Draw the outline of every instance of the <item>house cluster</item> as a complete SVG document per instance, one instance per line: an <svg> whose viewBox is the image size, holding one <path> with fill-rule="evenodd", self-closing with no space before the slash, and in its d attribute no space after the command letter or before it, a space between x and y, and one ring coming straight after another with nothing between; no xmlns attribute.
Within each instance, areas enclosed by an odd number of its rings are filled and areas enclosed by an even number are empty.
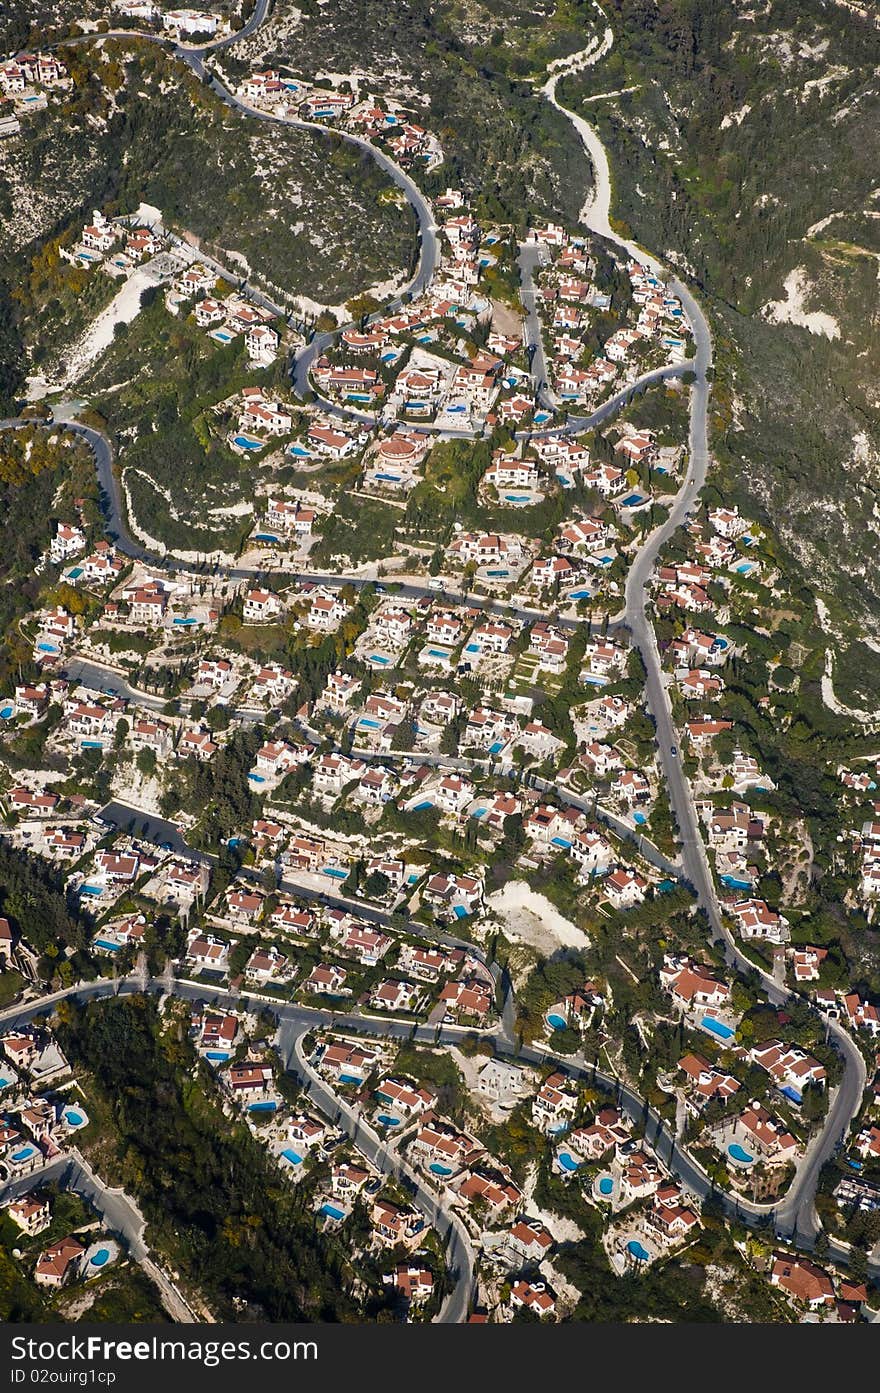
<svg viewBox="0 0 880 1393"><path fill-rule="evenodd" d="M555 224L530 229L527 241L540 246L543 266L538 279L536 296L556 399L564 405L595 405L604 394L663 362L682 362L686 358L689 330L680 301L651 269L631 259L624 268L629 281L632 312L606 339L599 354L591 346L599 313L615 308L612 296L598 288L596 261L583 237L573 236Z"/></svg>
<svg viewBox="0 0 880 1393"><path fill-rule="evenodd" d="M318 392L344 403L393 430L397 426L405 443L381 442L366 468L364 486L381 491L408 490L421 457L419 431L428 425L470 435L499 422L515 423L535 410L520 331L503 333L491 329L491 303L481 281L487 272L512 256L509 229L483 229L476 221L459 190L450 189L433 201L440 232L440 262L429 289L407 306L344 330L338 343L315 362L312 373ZM503 501L517 503L523 497L502 471L497 479ZM406 450L407 437L416 449Z"/></svg>
<svg viewBox="0 0 880 1393"><path fill-rule="evenodd" d="M868 819L863 822L859 831L852 834L852 844L859 859L859 888L861 899L867 908L872 921L876 913L877 903L880 899L880 800L874 803L875 815L873 819Z"/></svg>
<svg viewBox="0 0 880 1393"><path fill-rule="evenodd" d="M150 0L114 0L113 7L118 15L141 24L146 23L151 24L183 42L219 38L231 32L231 24L228 16L218 12L188 8L176 9L166 9Z"/></svg>
<svg viewBox="0 0 880 1393"><path fill-rule="evenodd" d="M87 270L101 267L114 277L127 276L141 263L157 256L168 244L164 234L152 228L136 224L132 219L123 217L110 219L99 209L92 212L91 222L84 224L73 247L59 246L59 256L71 264Z"/></svg>
<svg viewBox="0 0 880 1393"><path fill-rule="evenodd" d="M6 1029L0 1036L0 1179L5 1182L21 1180L64 1155L74 1134L88 1125L88 1115L77 1094L69 1090L55 1091L70 1073L69 1064L50 1029L27 1026Z"/></svg>
<svg viewBox="0 0 880 1393"><path fill-rule="evenodd" d="M53 53L23 53L0 61L0 139L18 134L21 129L21 116L46 109L50 96L60 90L68 90L72 84L65 67Z"/></svg>
<svg viewBox="0 0 880 1393"><path fill-rule="evenodd" d="M183 307L192 303L191 315L196 325L207 332L207 336L223 348L241 338L251 365L255 368L268 367L277 357L281 340L278 330L274 327L276 315L242 291L232 291L222 280L217 271L196 260L185 267L166 291L165 303L171 313L178 315Z"/></svg>
<svg viewBox="0 0 880 1393"><path fill-rule="evenodd" d="M250 72L239 84L240 95L257 108L281 115L294 115L349 131L390 154L404 168L415 167L429 173L443 163L443 150L436 135L412 119L412 114L398 103L369 93L355 93L348 82L328 86L325 81L313 83L274 69Z"/></svg>

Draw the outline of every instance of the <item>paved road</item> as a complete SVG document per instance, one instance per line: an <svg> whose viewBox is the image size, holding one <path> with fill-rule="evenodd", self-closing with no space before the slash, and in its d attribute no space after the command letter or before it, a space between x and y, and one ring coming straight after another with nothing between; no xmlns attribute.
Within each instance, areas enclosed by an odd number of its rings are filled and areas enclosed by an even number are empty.
<svg viewBox="0 0 880 1393"><path fill-rule="evenodd" d="M671 292L679 297L695 344L690 402L689 453L685 478L665 521L647 538L630 567L626 581L623 620L645 665L647 706L656 726L658 760L667 786L670 805L680 833L682 867L711 926L713 938L724 945L727 961L743 974L754 970L754 965L740 950L723 920L689 784L679 756L679 742L654 631L647 612L647 590L662 548L696 509L710 462L707 418L712 350L711 332L700 305L687 286L674 277L668 281ZM823 1132L775 1215L780 1230L814 1243L820 1227L815 1209L815 1195L820 1169L841 1144L860 1106L866 1078L864 1059L850 1035L835 1022L828 1022L828 1035L846 1063L843 1081L830 1106ZM637 257L665 277L665 269L639 247L615 234L609 215L609 180L604 178L605 196L587 207L586 223L593 231L617 244L629 256ZM608 162L594 129L556 99L554 81L542 90L553 105L573 122L594 164ZM759 973L770 1002L782 1003L795 995L778 985L770 973Z"/></svg>
<svg viewBox="0 0 880 1393"><path fill-rule="evenodd" d="M440 251L434 214L429 201L412 178L387 154L368 140L349 131L333 128L324 123L299 117L275 115L252 106L230 90L217 76L206 68L204 58L208 51L177 48L175 52L228 106L253 119L287 127L319 133L329 140L341 140L367 153L404 194L416 218L419 237L418 262L414 273L407 284L380 313L385 314L399 309L406 300L417 298L429 288L440 262ZM332 331L316 335L296 355L292 369L292 381L301 398L311 391L309 375L313 361L335 341L343 325Z"/></svg>
<svg viewBox="0 0 880 1393"><path fill-rule="evenodd" d="M381 1039L417 1039L427 1044L459 1044L474 1032L458 1027L414 1027L406 1022L332 1013L287 1003L277 1003L258 994L234 992L184 980L174 980L170 985L173 994L185 1000L254 1011L270 1009L279 1020L279 1047L283 1063L303 1079L315 1104L351 1136L358 1148L381 1172L400 1178L429 1222L446 1241L449 1269L454 1285L437 1319L445 1324L466 1321L473 1290L473 1254L461 1218L445 1208L441 1200L396 1153L333 1092L310 1067L298 1047L306 1032L324 1026ZM40 1179L59 1178L90 1200L112 1230L123 1234L135 1259L143 1264L149 1258L143 1239L144 1220L129 1197L102 1184L77 1153L58 1162L58 1168L25 1177L0 1190L0 1200L31 1190ZM133 976L116 983L104 981L78 985L63 992L0 1013L0 1023L6 1026L24 1025L64 999L93 1000L140 992L145 986L162 993L170 984L158 978L146 984L141 976ZM169 1308L184 1299L166 1276L152 1261L149 1268ZM194 1320L189 1308L175 1319Z"/></svg>
<svg viewBox="0 0 880 1393"><path fill-rule="evenodd" d="M417 266L410 280L391 302L382 309L383 315L399 309L406 300L418 297L428 289L439 265L440 255L436 223L430 203L413 179L386 153L366 139L351 132L299 117L276 115L253 107L228 88L205 64L212 56L256 32L267 16L270 0L258 0L254 11L241 30L206 44L192 46L173 41L160 34L137 30L112 30L105 34L88 33L66 42L84 43L108 38L139 39L158 44L188 66L196 77L207 84L226 105L250 118L273 124L319 133L329 140L341 140L367 153L404 194L416 218L419 240ZM301 397L310 392L309 373L314 359L335 341L344 325L331 332L317 335L296 355L292 370L292 380ZM242 287L253 299L274 314L284 316L286 312L257 287L245 282Z"/></svg>
<svg viewBox="0 0 880 1393"><path fill-rule="evenodd" d="M96 660L74 656L65 660L64 668L70 680L78 682L93 690L106 692L123 698L155 713L161 713L168 702L166 698L147 693L133 686L124 675L114 667Z"/></svg>
<svg viewBox="0 0 880 1393"><path fill-rule="evenodd" d="M207 44L199 47L202 52L217 52L237 43L255 33L261 26L267 17L272 0L257 0L253 10L242 27L225 37L214 40Z"/></svg>

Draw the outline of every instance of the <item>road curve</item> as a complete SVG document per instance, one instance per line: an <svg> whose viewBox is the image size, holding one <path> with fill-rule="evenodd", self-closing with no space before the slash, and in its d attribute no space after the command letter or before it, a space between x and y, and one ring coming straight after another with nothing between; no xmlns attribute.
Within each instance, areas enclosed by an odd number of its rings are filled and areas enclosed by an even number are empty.
<svg viewBox="0 0 880 1393"><path fill-rule="evenodd" d="M21 1026L49 1013L63 1000L89 1001L149 991L174 994L184 1000L251 1012L269 1010L278 1021L280 1051L289 1058L294 1044L308 1031L321 1028L378 1039L412 1040L433 1047L456 1045L476 1035L494 1046L499 1055L558 1069L586 1082L594 1081L615 1094L620 1107L635 1124L644 1125L646 1137L670 1170L699 1198L715 1198L730 1217L751 1226L766 1227L801 1251L814 1252L817 1232L790 1225L790 1191L774 1205L761 1205L719 1189L684 1147L679 1146L668 1126L635 1090L582 1056L559 1056L538 1045L518 1045L507 1028L478 1032L462 1027L421 1025L354 1014L337 1014L327 1010L278 1001L255 992L238 992L180 978L148 979L136 974L116 981L105 979L77 984L35 1000L0 1010L0 1026ZM470 1283L460 1249L453 1256L458 1283ZM851 1259L846 1246L833 1239L834 1259L846 1267ZM342 1108L342 1101L322 1082L331 1117ZM383 1170L394 1170L400 1159L386 1146ZM868 1262L871 1279L880 1284L880 1262ZM314 1093L315 1101L320 1103L323 1094ZM450 1319L446 1307L442 1318Z"/></svg>
<svg viewBox="0 0 880 1393"><path fill-rule="evenodd" d="M157 1287L165 1309L175 1322L194 1323L197 1317L171 1278L151 1256L144 1237L145 1221L134 1200L122 1189L107 1185L93 1170L89 1163L75 1146L68 1152L27 1175L10 1180L0 1186L0 1204L28 1193L36 1186L54 1183L77 1194L89 1203L100 1216L109 1232L124 1239L131 1258L141 1266Z"/></svg>
<svg viewBox="0 0 880 1393"><path fill-rule="evenodd" d="M626 583L624 621L645 664L647 705L657 729L658 756L681 837L683 868L711 925L714 938L724 943L728 962L742 972L755 971L755 965L741 953L723 919L699 827L690 786L676 753L679 742L662 673L655 635L647 613L647 589L661 548L693 511L709 465L707 417L712 350L711 333L700 306L687 287L672 276L668 286L681 300L696 345L693 363L669 366L649 376L653 381L694 371L690 405L690 447L686 475L667 518L648 538L631 566ZM866 1072L862 1054L848 1033L837 1022L825 1021L829 1036L845 1059L844 1078L831 1104L821 1138L785 1198L772 1210L780 1233L789 1229L793 1240L814 1243L819 1227L814 1204L820 1168L842 1142L860 1105ZM607 153L594 129L580 116L561 104L556 97L557 72L542 88L544 96L573 123L593 164L605 174L598 184L603 194L585 209L585 225L666 277L665 268L636 244L617 235L611 224ZM435 222L427 200L398 166L369 142L348 133L335 134L367 150L403 190L418 218L421 235L421 261L407 292L417 295L429 285L438 259ZM254 118L326 132L328 127L296 118L278 118L249 107L205 69L205 56L254 32L267 16L268 0L258 0L253 14L239 33L197 49L176 44L171 50L231 106ZM117 520L116 543L125 554L155 564L159 560L132 539L122 525L123 513L108 440L99 433L76 423L68 424L91 445L100 482L109 502L109 515ZM308 382L309 364L336 335L317 336L295 362L294 379L299 389ZM568 422L561 430L575 434L604 418L638 387L636 383L605 403L593 416ZM768 973L758 972L771 1002L788 1000L795 994L778 986ZM119 37L141 37L168 45L158 36L120 31ZM229 576L248 578L253 572L230 570ZM174 558L165 558L159 563L176 567ZM83 39L108 37L97 33ZM21 422L3 422L1 428Z"/></svg>
<svg viewBox="0 0 880 1393"><path fill-rule="evenodd" d="M428 1222L446 1242L447 1269L454 1283L436 1319L437 1323L464 1323L467 1319L474 1292L475 1259L469 1236L460 1215L452 1209L445 1207L442 1199L396 1149L386 1144L355 1107L333 1092L306 1058L303 1046L305 1030L287 1025L280 1026L279 1042L285 1065L299 1077L312 1101L349 1136L359 1151L383 1174L388 1174L405 1187Z"/></svg>
<svg viewBox="0 0 880 1393"><path fill-rule="evenodd" d="M305 118L279 116L251 106L230 90L206 65L206 60L255 33L267 17L270 0L258 0L253 12L239 31L205 44L187 45L148 31L126 29L88 32L57 43L53 47L101 41L109 38L124 40L137 39L156 44L183 63L229 107L252 119L317 133L346 142L367 153L403 192L416 218L419 234L419 257L417 267L409 282L385 308L384 313L399 308L404 298L415 298L430 286L439 264L439 248L436 223L431 205L416 183L391 157L364 137ZM344 325L340 325L335 331L315 336L294 359L293 380L301 394L309 390L308 375L313 359L334 341ZM265 300L255 288L244 286L254 298ZM266 302L275 311L283 312L279 307Z"/></svg>
<svg viewBox="0 0 880 1393"><path fill-rule="evenodd" d="M670 277L660 262L614 230L610 214L611 186L607 155L596 131L582 117L563 105L556 97L557 72L541 89L548 101L574 124L596 173L597 196L588 202L583 212L586 227L652 268L680 299L695 343L690 401L689 452L685 478L666 519L648 537L630 567L626 580L623 622L641 656L646 672L646 703L656 727L658 760L666 783L671 809L680 833L682 868L708 918L714 940L723 944L728 963L742 973L757 972L770 1001L780 1003L795 997L741 952L723 918L699 825L692 792L678 753L680 742L674 721L654 630L647 612L647 592L661 549L697 508L710 463L708 436L709 373L712 367L712 334L697 298L677 277ZM829 1107L823 1133L775 1214L779 1231L814 1242L820 1227L814 1204L820 1169L841 1145L859 1109L866 1080L865 1062L857 1044L843 1027L822 1017L830 1038L845 1061L844 1078Z"/></svg>

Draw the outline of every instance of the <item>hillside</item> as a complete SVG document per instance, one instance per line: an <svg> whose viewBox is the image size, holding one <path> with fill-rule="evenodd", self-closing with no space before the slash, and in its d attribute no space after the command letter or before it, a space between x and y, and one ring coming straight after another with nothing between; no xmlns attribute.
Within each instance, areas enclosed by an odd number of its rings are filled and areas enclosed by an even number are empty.
<svg viewBox="0 0 880 1393"><path fill-rule="evenodd" d="M847 8L810 0L774 0L762 10L713 0L659 5L652 0L613 0L607 7L616 45L598 67L561 85L562 99L594 120L610 153L615 182L615 213L638 238L692 275L707 297L718 339L715 439L725 484L760 506L810 580L834 597L837 622L852 613L876 633L880 599L875 567L880 419L876 318L878 305L880 102L874 78L880 57L880 31ZM636 89L603 101L600 93Z"/></svg>
<svg viewBox="0 0 880 1393"><path fill-rule="evenodd" d="M199 237L218 254L233 253L270 287L331 305L409 270L416 253L415 223L408 207L387 196L390 185L372 160L324 134L263 126L232 113L187 71L150 45L109 41L99 48L83 45L65 50L75 90L24 121L20 132L0 144L0 209L6 234L0 260L0 282L16 284L17 309L0 295L0 339L5 322L8 392L20 385L21 346L51 354L64 349L82 325L64 282L46 276L37 254L48 238L70 236L93 207L128 212L143 200L159 207L171 222ZM28 318L27 334L12 328ZM52 314L58 301L66 313Z"/></svg>
<svg viewBox="0 0 880 1393"><path fill-rule="evenodd" d="M264 63L288 68L299 74L341 73L364 77L386 94L416 104L439 134L448 160L437 177L465 188L487 216L520 222L527 214L576 219L591 177L569 123L536 94L532 79L543 72L548 61L581 47L596 18L589 0L570 0L559 6L552 0L499 0L495 3L427 4L425 0L400 0L391 7L376 0L360 0L357 6L325 5L306 0L296 7L279 3L267 24L223 59L234 70Z"/></svg>

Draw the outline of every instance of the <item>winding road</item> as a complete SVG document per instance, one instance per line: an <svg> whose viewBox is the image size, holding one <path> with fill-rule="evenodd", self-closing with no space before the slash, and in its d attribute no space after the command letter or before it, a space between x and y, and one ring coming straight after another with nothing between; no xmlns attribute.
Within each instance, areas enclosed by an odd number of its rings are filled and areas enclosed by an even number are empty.
<svg viewBox="0 0 880 1393"><path fill-rule="evenodd" d="M686 473L666 519L645 539L627 574L622 620L641 656L646 672L646 703L656 728L658 759L668 791L670 806L679 830L683 871L707 916L714 940L723 943L727 962L742 974L756 971L771 1003L781 1004L796 997L741 952L723 918L698 821L693 795L678 752L680 745L654 631L648 613L648 590L662 548L698 507L698 495L706 479L710 461L708 426L709 374L712 367L712 341L710 329L699 302L689 289L637 244L618 235L611 222L611 180L605 148L590 123L557 100L556 87L560 77L583 66L576 54L565 69L555 72L541 90L549 102L573 123L594 169L594 191L581 213L588 229L618 246L628 255L650 266L680 300L694 340L693 383L690 389L689 451ZM832 1100L821 1137L786 1196L774 1210L777 1231L794 1240L815 1241L820 1229L814 1203L820 1169L841 1145L860 1106L866 1081L866 1066L860 1050L846 1029L816 1012L845 1063L844 1077ZM614 35L607 29L602 52L607 52Z"/></svg>
<svg viewBox="0 0 880 1393"><path fill-rule="evenodd" d="M610 219L611 187L607 156L597 133L581 116L564 106L555 95L559 78L577 66L576 55L550 77L541 89L545 98L574 124L595 172L594 193L581 214L586 227L653 269L681 301L696 347L691 361L659 369L622 390L590 416L571 419L555 433L577 434L602 421L651 382L692 373L688 461L685 477L666 519L644 542L630 567L619 625L628 630L645 666L647 705L656 727L659 761L680 833L682 870L707 917L714 938L723 944L728 962L740 972L754 972L754 964L741 953L724 920L699 828L692 791L677 754L679 742L648 607L648 589L662 548L694 510L710 464L707 417L712 363L712 335L699 303L687 287L644 250L616 233ZM557 1058L533 1047L515 1048L508 1021L489 1037L499 1051L534 1063L548 1062L617 1090L621 1106L634 1120L643 1121L660 1156L697 1195L716 1194L728 1213L750 1223L772 1223L776 1234L811 1252L821 1229L814 1208L820 1168L841 1143L860 1105L865 1083L865 1063L854 1041L839 1023L821 1019L845 1063L844 1077L832 1100L825 1125L785 1197L774 1205L758 1206L716 1190L706 1175L634 1091L581 1058ZM331 1013L273 1003L290 1064L307 1080L317 1105L335 1109L360 1148L386 1170L403 1164L316 1076L300 1053L303 1034L318 1025L367 1034L454 1044L462 1036L456 1027L435 1028ZM431 206L409 176L370 142L339 131L335 135L366 150L403 191L414 210L421 231L418 269L398 300L422 293L430 284L440 258ZM105 498L108 526L119 550L130 557L171 569L186 568L173 556L157 557L132 539L127 530L109 440L87 426L66 423L89 443ZM205 68L206 58L255 31L267 16L268 0L258 0L253 14L239 33L196 49L176 44L170 50L227 103L250 118L328 133L321 123L271 115L246 105ZM447 1218L450 1260L457 1280L440 1319L464 1320L473 1284L473 1259L465 1231L420 1182L414 1198L422 1207L435 1206L433 1222ZM140 978L121 983L93 982L0 1013L0 1023L30 1020L67 996L94 998L145 987ZM296 356L292 378L301 395L309 390L310 363L337 335L318 335ZM176 980L170 989L189 999L210 999L246 1007L250 999L262 1008L264 1001ZM766 973L758 974L771 1002L782 1003L795 996ZM608 29L602 45L588 49L586 63L606 52L614 37ZM266 572L231 568L226 575L245 580ZM158 36L121 31L117 37L139 37L169 45ZM847 1261L840 1244L831 1243L836 1260ZM17 420L0 423L0 429L23 424Z"/></svg>
<svg viewBox="0 0 880 1393"><path fill-rule="evenodd" d="M497 1054L538 1066L549 1066L588 1083L596 1083L614 1094L618 1105L634 1124L644 1127L646 1137L666 1166L700 1199L714 1198L730 1217L751 1226L766 1228L802 1251L813 1252L817 1234L788 1230L786 1218L788 1195L774 1205L761 1205L718 1189L700 1165L676 1141L671 1129L633 1088L581 1056L557 1056L539 1046L519 1045L504 1024L497 1030L475 1031L466 1027L418 1025L406 1021L335 1012L278 1001L255 992L237 992L180 978L147 979L138 973L117 981L104 979L79 984L0 1012L0 1027L19 1027L51 1012L61 1001L73 999L83 1002L151 991L233 1010L270 1011L278 1021L281 1060L303 1081L313 1102L351 1137L358 1149L383 1172L403 1178L417 1206L446 1239L454 1286L437 1320L456 1323L465 1319L474 1283L473 1254L469 1238L453 1210L445 1208L435 1192L419 1177L416 1187L400 1155L384 1141L310 1067L302 1052L301 1041L308 1031L323 1028L379 1040L410 1040L430 1046L457 1045L476 1036L493 1045ZM829 1251L844 1268L851 1262L848 1247L832 1239ZM880 1262L869 1261L871 1279L880 1283ZM791 1188L803 1183L803 1166Z"/></svg>

